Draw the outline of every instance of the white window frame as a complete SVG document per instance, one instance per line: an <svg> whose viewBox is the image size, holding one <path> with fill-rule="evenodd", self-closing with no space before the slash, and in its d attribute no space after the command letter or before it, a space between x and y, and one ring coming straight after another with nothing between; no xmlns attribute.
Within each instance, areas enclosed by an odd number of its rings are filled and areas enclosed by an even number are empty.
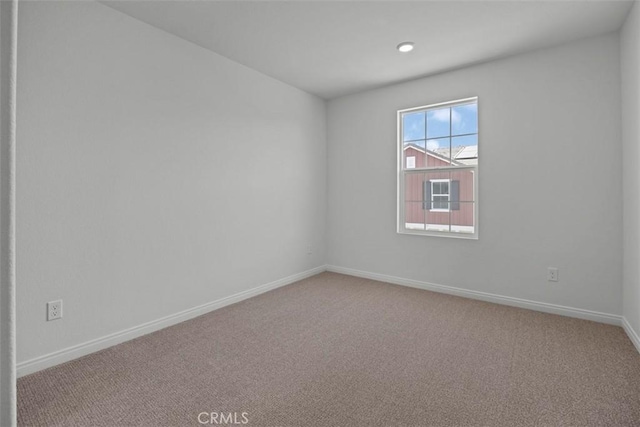
<svg viewBox="0 0 640 427"><path fill-rule="evenodd" d="M437 196L442 197L446 195L447 199L447 202L450 202L451 194L451 186L450 179L432 179L429 180L431 188L431 200L429 201L430 205L429 211L434 212L450 212L449 208L445 209L439 208L433 208L435 202L434 197ZM435 194L434 189L434 183L441 183L443 182L448 183L448 192L445 194L439 193L441 194Z"/></svg>
<svg viewBox="0 0 640 427"><path fill-rule="evenodd" d="M479 97L471 97L450 101L404 109L397 111L397 142L398 146L397 155L397 233L404 234L432 236L478 240L479 233L479 200L478 196L479 164L474 165L414 168L408 169L404 167L403 124L403 115L409 113L446 107L453 107L474 102L479 106ZM405 202L404 198L405 192L404 184L406 175L414 173L457 171L463 171L468 170L474 174L473 187L474 206L473 217L474 229L473 233L459 233L451 230L451 224L448 231L430 230L425 230L406 227L405 216ZM478 147L480 147L480 113L478 107L478 127L477 131ZM438 210L430 209L431 212L450 212L450 209L444 210ZM429 208L433 206L433 192L432 191L430 204ZM451 183L449 189L449 199L451 192ZM429 181L438 181L437 178Z"/></svg>

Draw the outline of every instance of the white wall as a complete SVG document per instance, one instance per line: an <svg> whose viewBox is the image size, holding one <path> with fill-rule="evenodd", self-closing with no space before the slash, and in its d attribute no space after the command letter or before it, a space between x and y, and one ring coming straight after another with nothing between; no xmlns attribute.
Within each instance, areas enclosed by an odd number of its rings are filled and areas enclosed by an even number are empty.
<svg viewBox="0 0 640 427"><path fill-rule="evenodd" d="M624 255L624 305L623 314L636 333L640 333L640 129L639 125L640 117L640 62L639 58L640 48L640 7L636 1L621 32L622 109L623 168L624 172L623 179Z"/></svg>
<svg viewBox="0 0 640 427"><path fill-rule="evenodd" d="M328 264L370 272L618 315L622 313L622 210L620 120L620 79L618 34L612 34L333 100L328 105ZM396 110L479 95L480 171L479 241L396 234ZM547 266L560 268L560 283L546 282Z"/></svg>
<svg viewBox="0 0 640 427"><path fill-rule="evenodd" d="M19 20L17 198L18 363L261 285L323 264L326 202L326 122L324 101L131 18L96 2L23 2ZM45 302L64 299L64 319L46 323ZM307 244L313 245L313 254L306 255Z"/></svg>

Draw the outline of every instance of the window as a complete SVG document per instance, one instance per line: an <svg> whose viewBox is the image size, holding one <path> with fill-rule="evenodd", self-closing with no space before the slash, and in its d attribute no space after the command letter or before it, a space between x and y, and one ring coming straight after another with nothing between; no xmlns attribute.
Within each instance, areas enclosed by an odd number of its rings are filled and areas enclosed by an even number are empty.
<svg viewBox="0 0 640 427"><path fill-rule="evenodd" d="M478 98L469 98L461 100L398 111L398 223L397 228L399 233L478 238L477 216L478 172Z"/></svg>
<svg viewBox="0 0 640 427"><path fill-rule="evenodd" d="M409 156L411 157L407 157L406 162L407 163L406 167L407 169L411 169L415 168L415 156Z"/></svg>
<svg viewBox="0 0 640 427"><path fill-rule="evenodd" d="M427 208L432 211L442 211L444 212L449 211L449 204L450 198L449 187L450 181L447 179L438 179L434 180L428 181L431 192L430 197L429 195L425 196L425 200L430 201L430 206Z"/></svg>

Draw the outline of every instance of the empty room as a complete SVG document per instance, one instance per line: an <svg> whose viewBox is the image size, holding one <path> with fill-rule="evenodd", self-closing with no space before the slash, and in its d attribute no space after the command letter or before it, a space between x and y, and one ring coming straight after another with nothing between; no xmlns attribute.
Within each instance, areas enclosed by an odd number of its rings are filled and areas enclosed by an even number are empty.
<svg viewBox="0 0 640 427"><path fill-rule="evenodd" d="M525 1L432 1L0 0L0 426L281 426L640 426L640 4L625 0Z"/></svg>

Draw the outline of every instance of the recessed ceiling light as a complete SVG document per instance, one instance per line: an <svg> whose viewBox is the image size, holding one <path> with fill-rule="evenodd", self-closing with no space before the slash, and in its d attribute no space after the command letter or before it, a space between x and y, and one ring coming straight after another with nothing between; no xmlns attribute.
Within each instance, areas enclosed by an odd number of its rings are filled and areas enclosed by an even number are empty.
<svg viewBox="0 0 640 427"><path fill-rule="evenodd" d="M414 47L414 43L412 42L401 42L397 47L398 51L405 53L412 51Z"/></svg>

